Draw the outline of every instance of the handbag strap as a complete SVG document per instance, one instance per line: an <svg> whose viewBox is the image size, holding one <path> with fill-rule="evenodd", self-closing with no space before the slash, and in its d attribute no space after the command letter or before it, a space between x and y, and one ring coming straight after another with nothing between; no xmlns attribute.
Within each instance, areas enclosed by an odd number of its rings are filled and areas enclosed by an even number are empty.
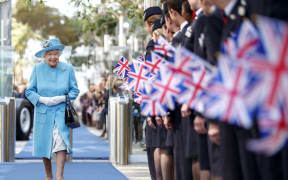
<svg viewBox="0 0 288 180"><path fill-rule="evenodd" d="M66 101L65 99L66 102L66 106L67 104L70 108L71 106L71 102L68 94L65 95L66 99L65 97Z"/></svg>

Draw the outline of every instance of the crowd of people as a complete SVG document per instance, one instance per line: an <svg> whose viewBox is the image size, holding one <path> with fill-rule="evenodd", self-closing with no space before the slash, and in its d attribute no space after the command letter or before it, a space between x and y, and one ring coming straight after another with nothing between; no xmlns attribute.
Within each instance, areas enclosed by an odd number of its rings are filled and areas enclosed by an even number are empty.
<svg viewBox="0 0 288 180"><path fill-rule="evenodd" d="M103 76L100 83L98 85L92 84L89 85L89 91L80 96L80 102L82 111L81 115L81 119L84 125L92 127L92 126L103 130L101 136L101 137L105 137L106 135L106 116L108 112L108 106L109 90L108 88L107 77Z"/></svg>
<svg viewBox="0 0 288 180"><path fill-rule="evenodd" d="M217 121L213 119L209 119L191 110L185 105L178 105L175 110L169 112L169 115L161 117L147 117L146 136L146 143L148 160L150 173L153 180L188 180L192 179L197 180L269 180L275 179L280 180L288 179L288 152L286 147L274 156L267 156L248 151L246 147L247 139L258 137L257 127L248 130ZM144 12L145 27L151 37L146 49L146 54L145 58L147 59L154 47L154 44L161 35L175 47L182 46L206 60L212 66L217 65L217 54L220 50L220 46L223 41L240 26L244 19L252 19L254 14L259 14L288 21L288 13L284 12L288 4L285 0L181 0L162 0L162 7L155 6L147 8Z"/></svg>
<svg viewBox="0 0 288 180"><path fill-rule="evenodd" d="M123 83L122 80L116 78L116 77L112 76L102 75L100 84L90 84L89 87L88 91L80 96L81 112L81 119L84 125L91 127L95 127L100 130L102 130L101 138L102 137L106 139L107 139L107 130L106 123L108 112L108 101L110 96L119 96L124 94L120 88L120 87Z"/></svg>

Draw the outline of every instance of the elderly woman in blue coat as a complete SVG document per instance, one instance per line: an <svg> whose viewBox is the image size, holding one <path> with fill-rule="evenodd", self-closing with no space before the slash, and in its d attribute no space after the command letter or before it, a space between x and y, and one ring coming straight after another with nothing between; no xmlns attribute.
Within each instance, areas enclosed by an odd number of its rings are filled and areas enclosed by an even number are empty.
<svg viewBox="0 0 288 180"><path fill-rule="evenodd" d="M75 100L79 93L73 67L70 65L59 61L59 58L64 47L57 38L47 40L41 43L43 49L36 53L35 56L40 58L44 58L44 61L34 66L28 87L25 92L26 96L35 107L34 114L33 145L33 156L43 158L43 160L46 172L46 180L52 180L51 158L54 153L56 154L57 174L57 180L62 180L66 154L72 153L71 145L69 139L70 134L68 128L65 124L65 96L67 93L71 101Z"/></svg>

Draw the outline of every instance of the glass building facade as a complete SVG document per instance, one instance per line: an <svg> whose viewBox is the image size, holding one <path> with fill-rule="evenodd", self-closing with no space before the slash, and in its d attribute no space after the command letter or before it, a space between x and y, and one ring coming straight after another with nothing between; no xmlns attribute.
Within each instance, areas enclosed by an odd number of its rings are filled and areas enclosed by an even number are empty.
<svg viewBox="0 0 288 180"><path fill-rule="evenodd" d="M12 96L13 71L12 53L11 40L11 0L0 0L0 96L8 97Z"/></svg>

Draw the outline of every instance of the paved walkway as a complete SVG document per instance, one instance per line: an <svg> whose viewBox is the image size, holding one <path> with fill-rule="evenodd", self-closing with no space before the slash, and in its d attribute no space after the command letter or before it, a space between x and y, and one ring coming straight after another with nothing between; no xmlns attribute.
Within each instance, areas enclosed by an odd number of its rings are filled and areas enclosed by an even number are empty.
<svg viewBox="0 0 288 180"><path fill-rule="evenodd" d="M116 169L117 169L129 179L134 180L147 180L151 179L150 176L148 167L147 163L134 163L132 164L127 165L121 166L123 165L117 165L113 164ZM94 163L105 162L109 162L109 160L83 160L79 159L77 160L72 160L72 162L81 162L85 163L90 162ZM27 142L25 141L17 141L16 144L16 153L20 152L23 148ZM88 128L91 133L98 136L101 134L101 131L97 130L94 128ZM16 160L16 162L41 162L41 160Z"/></svg>
<svg viewBox="0 0 288 180"><path fill-rule="evenodd" d="M146 163L144 164L133 164L122 166L118 165L114 165L115 168L117 169L129 179L132 180L151 180L148 167Z"/></svg>

